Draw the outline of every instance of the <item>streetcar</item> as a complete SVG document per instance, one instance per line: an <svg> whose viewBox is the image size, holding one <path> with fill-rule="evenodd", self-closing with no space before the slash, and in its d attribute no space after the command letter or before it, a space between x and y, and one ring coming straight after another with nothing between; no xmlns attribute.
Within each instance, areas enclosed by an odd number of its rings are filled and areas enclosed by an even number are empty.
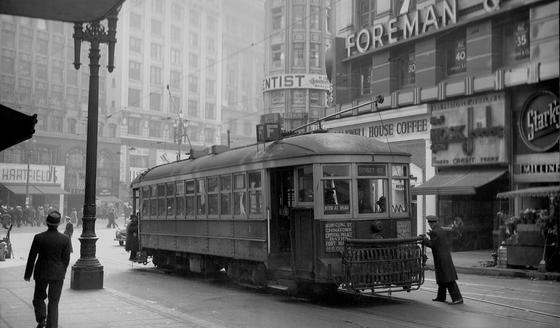
<svg viewBox="0 0 560 328"><path fill-rule="evenodd" d="M214 146L205 154L154 167L139 175L131 184L134 212L139 214L139 249L137 261L145 264L149 262L162 269L203 273L225 271L230 279L239 284L265 288L278 288L295 292L306 290L320 293L338 290L366 293L380 293L418 289L424 281L424 249L420 238L410 236L415 220L411 215L409 172L410 155L375 139L352 135L322 132L294 135L269 142L230 150Z"/></svg>

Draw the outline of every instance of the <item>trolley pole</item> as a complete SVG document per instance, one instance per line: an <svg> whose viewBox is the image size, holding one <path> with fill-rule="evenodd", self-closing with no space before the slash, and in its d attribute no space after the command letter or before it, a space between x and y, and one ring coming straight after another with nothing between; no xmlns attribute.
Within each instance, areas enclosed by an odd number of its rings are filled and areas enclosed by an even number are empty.
<svg viewBox="0 0 560 328"><path fill-rule="evenodd" d="M86 163L86 171L83 213L83 229L80 238L80 257L71 269L71 288L75 290L98 289L103 289L103 267L95 256L97 237L95 233L96 209L95 203L96 191L97 152L98 134L98 116L100 43L108 43L108 71L112 72L114 68L114 54L116 39L116 29L119 7L107 16L108 22L108 31L105 31L105 27L98 21L87 23L86 27L82 30L82 23L74 23L74 32L75 58L74 65L77 70L80 66L80 52L81 42L90 42L89 56L90 62L89 66L90 70L88 104Z"/></svg>

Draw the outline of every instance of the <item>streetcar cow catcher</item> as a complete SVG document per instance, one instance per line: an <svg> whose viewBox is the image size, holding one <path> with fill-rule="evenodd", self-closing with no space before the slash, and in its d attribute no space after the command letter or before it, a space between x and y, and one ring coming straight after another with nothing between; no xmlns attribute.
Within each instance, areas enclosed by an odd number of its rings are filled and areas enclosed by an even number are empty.
<svg viewBox="0 0 560 328"><path fill-rule="evenodd" d="M154 167L137 177L131 184L134 210L139 213L139 229L140 249L137 261L145 263L150 259L159 268L206 273L224 269L234 282L260 287L271 287L322 292L340 289L355 292L378 293L418 289L424 281L424 248L419 237L411 237L411 229L414 225L409 195L409 169L410 155L374 139L352 135L329 133L307 133L283 138L267 143L229 150L214 147L204 155Z"/></svg>

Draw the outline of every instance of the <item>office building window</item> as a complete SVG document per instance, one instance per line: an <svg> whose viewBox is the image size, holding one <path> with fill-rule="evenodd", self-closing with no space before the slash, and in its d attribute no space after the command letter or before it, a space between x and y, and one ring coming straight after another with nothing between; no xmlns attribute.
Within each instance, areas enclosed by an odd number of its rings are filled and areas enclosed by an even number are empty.
<svg viewBox="0 0 560 328"><path fill-rule="evenodd" d="M194 48L198 48L198 34L195 32L191 31L190 33L189 31L189 45Z"/></svg>
<svg viewBox="0 0 560 328"><path fill-rule="evenodd" d="M198 79L195 75L191 74L189 76L189 84L188 86L189 92L193 92L194 93L198 92Z"/></svg>
<svg viewBox="0 0 560 328"><path fill-rule="evenodd" d="M441 38L438 42L441 46L439 48L443 57L445 65L445 72L446 76L450 76L467 72L466 71L467 59L466 34L464 29L460 29L459 31Z"/></svg>
<svg viewBox="0 0 560 328"><path fill-rule="evenodd" d="M209 32L215 32L217 28L217 21L215 17L211 16L207 16L207 28Z"/></svg>
<svg viewBox="0 0 560 328"><path fill-rule="evenodd" d="M189 53L189 66L190 68L197 69L199 65L199 59L197 54L195 53Z"/></svg>
<svg viewBox="0 0 560 328"><path fill-rule="evenodd" d="M199 27L200 23L200 12L197 10L191 10L190 13L189 18L189 22L191 26L195 27Z"/></svg>
<svg viewBox="0 0 560 328"><path fill-rule="evenodd" d="M140 63L133 61L129 61L129 78L132 80L140 81L141 79L141 63Z"/></svg>
<svg viewBox="0 0 560 328"><path fill-rule="evenodd" d="M136 135L141 135L141 120L138 118L129 117L127 120L128 132L129 134Z"/></svg>
<svg viewBox="0 0 560 328"><path fill-rule="evenodd" d="M131 36L130 39L130 51L133 52L140 54L142 53L142 39L135 37Z"/></svg>
<svg viewBox="0 0 560 328"><path fill-rule="evenodd" d="M296 66L304 66L305 64L304 51L304 43L298 42L297 43L293 43L293 58L294 62L293 65Z"/></svg>
<svg viewBox="0 0 560 328"><path fill-rule="evenodd" d="M50 80L55 83L60 84L64 84L64 73L63 66L64 64L60 61L56 60L52 62L51 71L51 75Z"/></svg>
<svg viewBox="0 0 560 328"><path fill-rule="evenodd" d="M207 58L206 61L206 69L209 75L210 74L215 74L216 70L216 61L212 58Z"/></svg>
<svg viewBox="0 0 560 328"><path fill-rule="evenodd" d="M166 0L152 0L152 8L154 12L155 13L159 14L163 14L164 12L164 1Z"/></svg>
<svg viewBox="0 0 560 328"><path fill-rule="evenodd" d="M310 43L310 66L313 67L320 67L320 44L314 43Z"/></svg>
<svg viewBox="0 0 560 328"><path fill-rule="evenodd" d="M212 103L206 103L205 106L205 118L211 120L215 120L216 118L216 105Z"/></svg>
<svg viewBox="0 0 560 328"><path fill-rule="evenodd" d="M304 105L306 101L306 95L307 91L305 90L293 90L292 93L292 104L297 105Z"/></svg>
<svg viewBox="0 0 560 328"><path fill-rule="evenodd" d="M150 69L150 82L152 86L161 86L162 84L162 69L159 67L155 66L151 66Z"/></svg>
<svg viewBox="0 0 560 328"><path fill-rule="evenodd" d="M22 54L18 61L18 71L20 72L21 76L30 77L31 77L32 73L32 62L31 55L27 54ZM45 64L45 68L46 70L46 66Z"/></svg>
<svg viewBox="0 0 560 328"><path fill-rule="evenodd" d="M283 47L280 43L279 45L273 45L271 46L272 60L273 67L277 68L283 66L284 55L283 52Z"/></svg>
<svg viewBox="0 0 560 328"><path fill-rule="evenodd" d="M130 23L131 29L135 29L140 30L142 29L142 16L133 12L131 12L130 15Z"/></svg>
<svg viewBox="0 0 560 328"><path fill-rule="evenodd" d="M180 89L181 87L182 76L181 72L177 71L170 71L170 86L171 88Z"/></svg>
<svg viewBox="0 0 560 328"><path fill-rule="evenodd" d="M24 51L30 53L32 53L32 37L30 36L24 35L20 35L19 42L19 50ZM47 47L45 50L48 49Z"/></svg>
<svg viewBox="0 0 560 328"><path fill-rule="evenodd" d="M76 125L77 121L74 119L71 118L67 120L68 130L69 133L72 134L76 134Z"/></svg>
<svg viewBox="0 0 560 328"><path fill-rule="evenodd" d="M372 25L373 19L374 21L375 9L375 5L376 1L374 0L358 0L357 5L359 17L359 26L362 27L366 27Z"/></svg>
<svg viewBox="0 0 560 328"><path fill-rule="evenodd" d="M152 35L159 36L161 36L163 31L162 30L162 22L158 20L152 19L151 22L151 31Z"/></svg>
<svg viewBox="0 0 560 328"><path fill-rule="evenodd" d="M183 20L184 10L183 6L182 6L177 3L172 3L171 9L171 13L172 19L179 21Z"/></svg>
<svg viewBox="0 0 560 328"><path fill-rule="evenodd" d="M180 26L172 25L170 28L171 40L175 42L178 42L179 45L181 45L182 37L182 30Z"/></svg>
<svg viewBox="0 0 560 328"><path fill-rule="evenodd" d="M181 112L181 97L179 96L172 95L170 98L170 112L173 113L177 113Z"/></svg>
<svg viewBox="0 0 560 328"><path fill-rule="evenodd" d="M155 121L149 121L148 126L149 133L149 137L157 138L161 138L162 136L162 126L161 122Z"/></svg>
<svg viewBox="0 0 560 328"><path fill-rule="evenodd" d="M210 98L213 98L215 95L215 81L210 79L207 79L206 82L206 96Z"/></svg>
<svg viewBox="0 0 560 328"><path fill-rule="evenodd" d="M216 51L216 44L215 40L211 38L207 38L206 40L207 46L207 51L208 55L214 55Z"/></svg>
<svg viewBox="0 0 560 328"><path fill-rule="evenodd" d="M152 59L157 61L161 61L163 57L163 53L162 46L159 44L155 43L151 43L151 57Z"/></svg>
<svg viewBox="0 0 560 328"><path fill-rule="evenodd" d="M530 52L530 23L528 13L524 13L523 15L514 17L498 27L502 29L502 45L501 49L502 53L502 66L515 66L525 61L529 60Z"/></svg>
<svg viewBox="0 0 560 328"><path fill-rule="evenodd" d="M155 111L161 111L162 107L162 96L160 93L156 93L152 92L151 94L150 92L150 110Z"/></svg>
<svg viewBox="0 0 560 328"><path fill-rule="evenodd" d="M197 100L189 99L188 102L188 114L189 118L197 118L198 116L198 102Z"/></svg>
<svg viewBox="0 0 560 328"><path fill-rule="evenodd" d="M170 51L170 61L172 65L175 65L180 66L182 63L182 53L180 49L173 49L173 47Z"/></svg>
<svg viewBox="0 0 560 328"><path fill-rule="evenodd" d="M293 28L296 29L304 29L305 27L305 5L294 5L293 8Z"/></svg>
<svg viewBox="0 0 560 328"><path fill-rule="evenodd" d="M281 7L277 7L272 9L272 29L275 30L279 30L283 28L283 8Z"/></svg>
<svg viewBox="0 0 560 328"><path fill-rule="evenodd" d="M310 8L310 28L313 29L319 29L320 23L320 7L318 6L311 5Z"/></svg>
<svg viewBox="0 0 560 328"><path fill-rule="evenodd" d="M206 127L208 128L205 128L205 142L211 144L215 143L214 142L215 136L215 129L210 127Z"/></svg>
<svg viewBox="0 0 560 328"><path fill-rule="evenodd" d="M391 63L393 70L397 75L397 87L401 88L415 84L415 56L414 45L398 48L392 50L391 58L394 58Z"/></svg>
<svg viewBox="0 0 560 328"><path fill-rule="evenodd" d="M141 106L141 90L137 89L129 88L128 95L128 105L129 107L133 107L140 108Z"/></svg>
<svg viewBox="0 0 560 328"><path fill-rule="evenodd" d="M310 100L310 104L317 105L322 105L323 93L322 91L312 90L310 90L309 93Z"/></svg>
<svg viewBox="0 0 560 328"><path fill-rule="evenodd" d="M271 98L271 104L274 105L283 104L284 102L284 91L282 90L278 90L276 91L272 91L270 92Z"/></svg>

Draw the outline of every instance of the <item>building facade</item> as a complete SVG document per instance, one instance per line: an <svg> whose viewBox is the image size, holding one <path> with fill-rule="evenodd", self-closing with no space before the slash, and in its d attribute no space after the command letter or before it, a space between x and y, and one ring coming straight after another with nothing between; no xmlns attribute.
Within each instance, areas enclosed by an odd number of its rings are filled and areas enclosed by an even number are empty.
<svg viewBox="0 0 560 328"><path fill-rule="evenodd" d="M332 14L331 1L309 0L267 0L265 7L266 34L265 51L265 77L263 82L264 106L266 114L281 114L283 130L290 130L324 116L325 107L327 103L327 97L330 87L326 74L326 63L325 59L326 49L330 47L332 36Z"/></svg>
<svg viewBox="0 0 560 328"><path fill-rule="evenodd" d="M367 106L356 110L341 119L328 122L332 130L358 133L390 142L413 154L412 162L421 173L412 197L418 208L418 233L425 231L423 216L436 213L449 226L457 216L465 223L462 239L454 244L455 249L482 249L496 247L500 226L505 225L496 218L499 211L515 216L525 206L542 206L539 201L522 205L523 199L504 201L496 197L497 193L534 186L558 185L559 136L558 87L559 60L558 1L504 1L449 0L423 1L418 0L390 1L356 0L337 17L337 36L335 40L337 56L333 78L335 100L339 105L328 108L328 114L371 100L373 96L382 95L385 101L374 108ZM400 114L401 132L403 121L408 121L407 110L414 119L418 117L418 108L422 108L427 124L406 123L406 129L413 127L415 133L419 133L418 127L426 128L412 140L393 139L400 134L389 118ZM537 163L538 168L529 167L528 163ZM384 129L374 128L381 124L388 126ZM536 142L537 146L531 146L530 138ZM395 128L391 134L389 124Z"/></svg>
<svg viewBox="0 0 560 328"><path fill-rule="evenodd" d="M74 68L74 45L72 24L20 17L1 15L0 39L0 103L27 114L38 114L38 121L33 138L0 152L0 165L2 172L0 197L7 205L20 206L25 204L25 197L29 195L29 204L35 207L47 204L66 213L73 208L81 209L84 201L87 108L88 104L89 70L86 64L79 71ZM98 195L109 201L117 201L119 180L119 154L118 121L110 116L108 104L108 87L109 75L106 69L101 67L99 81L99 130L97 188ZM85 43L81 49L81 63L87 63L89 47ZM106 47L102 45L102 54L108 53ZM102 55L102 63L106 62L106 57Z"/></svg>

